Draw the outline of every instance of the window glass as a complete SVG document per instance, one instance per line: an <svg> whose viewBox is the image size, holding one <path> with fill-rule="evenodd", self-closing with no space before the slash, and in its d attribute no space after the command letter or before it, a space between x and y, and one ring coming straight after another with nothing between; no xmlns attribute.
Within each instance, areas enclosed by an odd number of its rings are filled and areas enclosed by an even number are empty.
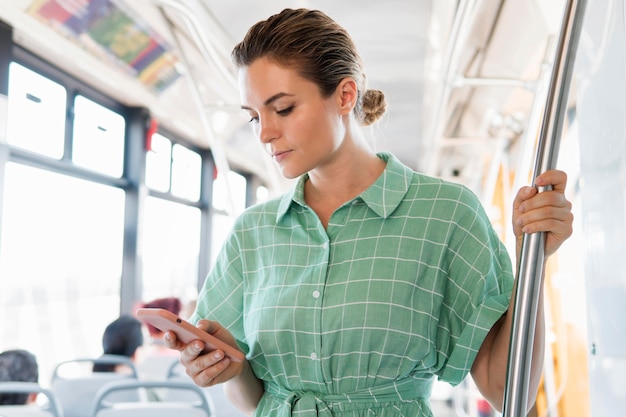
<svg viewBox="0 0 626 417"><path fill-rule="evenodd" d="M120 281L122 266L124 219L124 192L119 189L58 174L14 163L8 163L5 170L0 249L0 315L0 350L17 346L27 346L38 358L42 373L40 381L50 380L47 374L58 361L77 357L96 356L101 353L101 334L107 323L118 317L120 305Z"/></svg>
<svg viewBox="0 0 626 417"><path fill-rule="evenodd" d="M9 144L30 151L58 159L63 158L65 131L67 94L65 88L57 83L23 66L13 62L9 67L7 139Z"/></svg>
<svg viewBox="0 0 626 417"><path fill-rule="evenodd" d="M269 190L267 187L263 186L258 186L256 190L256 203L260 203L268 200L269 198Z"/></svg>
<svg viewBox="0 0 626 417"><path fill-rule="evenodd" d="M202 162L199 154L179 144L174 144L172 151L172 178L171 191L173 195L193 201L197 201L200 197L201 181L201 170Z"/></svg>
<svg viewBox="0 0 626 417"><path fill-rule="evenodd" d="M162 297L177 296L183 299L188 299L190 294L196 291L198 272L198 261L200 242L201 220L201 214L198 208L188 206L153 197L147 197L145 205L145 214L143 220L142 257L143 279L143 296L145 300Z"/></svg>
<svg viewBox="0 0 626 417"><path fill-rule="evenodd" d="M151 144L151 148L146 155L146 171L145 180L148 187L157 191L165 192L169 191L170 185L171 162L172 156L172 145L170 140L160 134L156 133L152 135Z"/></svg>
<svg viewBox="0 0 626 417"><path fill-rule="evenodd" d="M72 158L74 163L91 170L116 177L121 177L123 171L125 124L125 120L123 116L82 96L77 96L75 100L73 142L73 153Z"/></svg>
<svg viewBox="0 0 626 417"><path fill-rule="evenodd" d="M245 177L233 171L227 173L226 180L224 175L218 175L214 182L213 189L213 195L212 204L215 209L224 211L228 211L229 207L229 199L232 199L234 213L240 213L246 208L246 188L247 182Z"/></svg>
<svg viewBox="0 0 626 417"><path fill-rule="evenodd" d="M214 213L212 217L211 256L211 265L213 265L226 238L230 232L234 223L234 217L218 213Z"/></svg>

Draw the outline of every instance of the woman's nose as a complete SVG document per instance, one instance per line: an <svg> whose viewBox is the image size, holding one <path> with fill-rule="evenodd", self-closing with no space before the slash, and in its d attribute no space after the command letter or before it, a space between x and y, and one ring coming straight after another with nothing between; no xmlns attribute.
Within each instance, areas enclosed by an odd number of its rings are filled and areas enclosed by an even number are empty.
<svg viewBox="0 0 626 417"><path fill-rule="evenodd" d="M259 118L259 121L257 127L258 130L257 133L259 140L263 143L268 143L277 138L277 130L275 124L268 118L263 119Z"/></svg>

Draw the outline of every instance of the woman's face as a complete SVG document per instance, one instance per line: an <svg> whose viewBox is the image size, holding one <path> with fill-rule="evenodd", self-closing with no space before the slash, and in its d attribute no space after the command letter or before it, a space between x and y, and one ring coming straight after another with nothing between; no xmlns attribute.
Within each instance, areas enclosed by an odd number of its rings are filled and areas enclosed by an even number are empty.
<svg viewBox="0 0 626 417"><path fill-rule="evenodd" d="M343 107L340 89L327 98L323 98L316 84L303 78L294 70L280 65L266 58L255 60L250 66L239 69L239 78L242 106L249 114L254 132L280 169L285 178L295 178L305 173L321 167L331 162L336 151L342 142L346 131L341 118L350 112Z"/></svg>

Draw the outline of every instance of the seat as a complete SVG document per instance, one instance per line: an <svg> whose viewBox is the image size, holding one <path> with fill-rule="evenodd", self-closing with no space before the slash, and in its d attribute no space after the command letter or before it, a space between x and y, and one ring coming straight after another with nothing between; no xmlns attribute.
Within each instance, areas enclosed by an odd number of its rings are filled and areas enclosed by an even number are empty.
<svg viewBox="0 0 626 417"><path fill-rule="evenodd" d="M92 409L93 402L99 389L108 383L114 381L137 380L138 376L136 368L132 361L128 357L119 355L104 355L97 358L79 358L65 361L56 365L53 371L51 379L51 389L60 403L65 417L88 417ZM93 366L102 364L123 365L129 370L129 374L113 372L92 372ZM139 399L137 391L119 397L115 400L123 401Z"/></svg>
<svg viewBox="0 0 626 417"><path fill-rule="evenodd" d="M167 379L167 375L172 363L178 363L179 359L179 356L163 355L150 355L143 358L137 366L138 373L141 380L163 380Z"/></svg>
<svg viewBox="0 0 626 417"><path fill-rule="evenodd" d="M215 417L208 399L203 390L191 382L177 381L155 381L127 380L125 381L112 381L101 388L96 396L90 417L175 417L184 415L186 417ZM138 390L157 391L181 391L187 394L184 400L149 401L145 400L131 401L125 401L121 402L117 400L119 394L138 392ZM111 401L111 397L115 397L115 401Z"/></svg>
<svg viewBox="0 0 626 417"><path fill-rule="evenodd" d="M169 379L183 377L188 377L183 366L182 365L179 360L175 360L177 361L172 361L169 366L166 375L168 380Z"/></svg>
<svg viewBox="0 0 626 417"><path fill-rule="evenodd" d="M39 395L37 403L24 405L0 405L0 416L5 417L63 417L63 413L59 404L53 392L40 386L37 382L0 382L0 393L23 393L27 394L32 393L43 394L46 398L42 402Z"/></svg>
<svg viewBox="0 0 626 417"><path fill-rule="evenodd" d="M224 392L223 386L220 384L209 387L201 388L211 403L211 407L217 417L245 417L246 415L234 406L226 396ZM167 374L168 381L188 381L194 383L186 373L184 367L177 361L172 363Z"/></svg>

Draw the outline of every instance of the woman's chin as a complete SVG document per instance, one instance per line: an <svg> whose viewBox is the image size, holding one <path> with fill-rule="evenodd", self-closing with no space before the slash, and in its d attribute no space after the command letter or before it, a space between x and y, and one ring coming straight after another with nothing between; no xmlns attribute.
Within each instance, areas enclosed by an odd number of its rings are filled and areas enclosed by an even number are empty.
<svg viewBox="0 0 626 417"><path fill-rule="evenodd" d="M297 178L303 174L303 172L298 171L294 170L290 170L289 168L282 165L279 165L278 167L282 176L286 179L290 180L293 179Z"/></svg>

